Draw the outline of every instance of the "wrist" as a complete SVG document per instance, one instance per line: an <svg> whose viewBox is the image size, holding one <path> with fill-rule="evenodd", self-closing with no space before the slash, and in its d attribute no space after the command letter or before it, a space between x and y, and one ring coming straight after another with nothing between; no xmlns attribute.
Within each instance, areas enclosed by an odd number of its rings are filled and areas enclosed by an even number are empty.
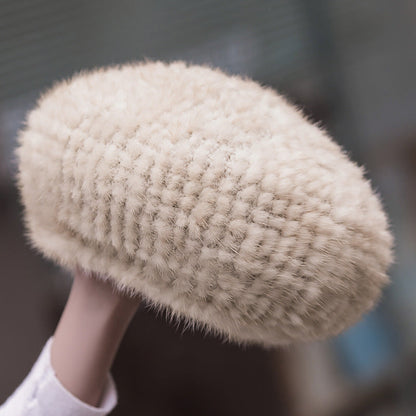
<svg viewBox="0 0 416 416"><path fill-rule="evenodd" d="M71 292L55 333L51 351L52 365L59 380L73 394L88 404L94 405L98 403L100 393L122 338L139 304L139 298L126 296L115 289L111 283L100 277L92 276L77 272L74 276Z"/></svg>

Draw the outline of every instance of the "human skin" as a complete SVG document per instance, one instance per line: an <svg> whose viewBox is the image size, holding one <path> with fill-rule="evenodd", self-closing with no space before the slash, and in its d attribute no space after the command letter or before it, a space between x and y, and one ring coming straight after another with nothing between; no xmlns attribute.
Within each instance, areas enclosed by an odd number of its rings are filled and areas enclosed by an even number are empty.
<svg viewBox="0 0 416 416"><path fill-rule="evenodd" d="M73 284L65 307L53 337L51 349L51 364L59 381L70 392L82 401L92 406L99 406L107 377L121 341L128 326L139 305L140 300L139 296L131 297L116 290L110 282L92 274L87 274L78 269L74 274Z"/></svg>

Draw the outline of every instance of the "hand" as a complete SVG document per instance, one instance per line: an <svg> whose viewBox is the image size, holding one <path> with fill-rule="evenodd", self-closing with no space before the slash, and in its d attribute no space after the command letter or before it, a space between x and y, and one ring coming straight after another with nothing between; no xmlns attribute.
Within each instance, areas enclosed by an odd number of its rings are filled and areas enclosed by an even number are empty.
<svg viewBox="0 0 416 416"><path fill-rule="evenodd" d="M99 405L106 380L120 343L129 324L139 305L139 297L130 297L117 291L109 281L105 281L102 277L94 275L87 275L78 269L74 276L74 280L68 300L55 332L51 348L51 363L57 377L65 388L82 401L93 406Z"/></svg>

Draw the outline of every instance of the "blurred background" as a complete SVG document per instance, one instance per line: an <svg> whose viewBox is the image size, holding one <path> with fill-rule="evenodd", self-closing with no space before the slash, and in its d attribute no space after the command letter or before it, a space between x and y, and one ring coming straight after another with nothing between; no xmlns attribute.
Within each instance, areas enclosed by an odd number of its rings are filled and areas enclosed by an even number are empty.
<svg viewBox="0 0 416 416"><path fill-rule="evenodd" d="M81 69L148 58L168 60L179 59L218 66L231 73L244 74L272 86L292 100L315 120L319 120L359 164L364 165L389 214L396 241L396 261L390 272L392 281L377 308L355 326L335 339L269 351L256 348L241 349L213 338L172 327L144 305L140 310L129 329L113 368L113 373L119 392L119 404L113 415L180 416L286 415L291 416L396 416L416 414L416 255L416 77L416 2L409 0L242 0L158 1L100 0L0 0L0 403L4 401L25 377L57 323L71 284L71 277L29 249L22 225L22 211L14 184L16 133L41 92L53 83Z"/></svg>

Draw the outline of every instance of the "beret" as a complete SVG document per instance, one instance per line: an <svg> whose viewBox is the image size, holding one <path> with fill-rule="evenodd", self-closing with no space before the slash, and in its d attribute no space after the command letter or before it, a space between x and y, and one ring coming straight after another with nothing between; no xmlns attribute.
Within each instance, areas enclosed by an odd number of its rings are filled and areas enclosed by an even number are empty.
<svg viewBox="0 0 416 416"><path fill-rule="evenodd" d="M177 60L170 62L146 60L80 72L68 80L58 82L41 96L18 135L18 185L24 210L24 220L30 243L45 256L70 270L80 267L109 279L120 291L142 295L152 305L226 339L237 343L273 346L326 338L339 333L354 323L379 300L383 286L389 281L387 272L392 260L393 239L383 207L364 172L324 130L307 119L302 112L274 90L245 76L228 74L221 69Z"/></svg>

